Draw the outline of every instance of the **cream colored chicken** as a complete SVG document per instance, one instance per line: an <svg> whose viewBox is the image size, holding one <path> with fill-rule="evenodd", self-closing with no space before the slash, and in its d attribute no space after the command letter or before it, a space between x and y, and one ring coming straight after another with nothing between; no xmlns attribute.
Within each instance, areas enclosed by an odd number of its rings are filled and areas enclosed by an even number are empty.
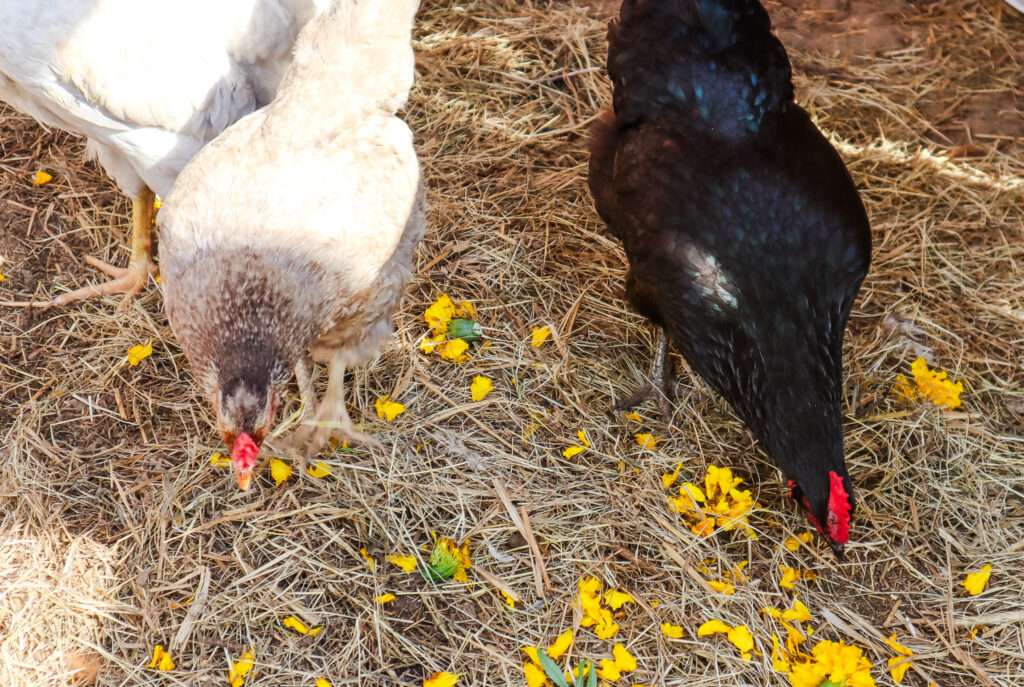
<svg viewBox="0 0 1024 687"><path fill-rule="evenodd" d="M232 123L270 101L291 58L293 44L302 26L324 9L328 0L178 0L172 4L155 0L48 0L44 2L0 0L0 99L46 124L88 137L87 149L133 202L131 257L127 270L87 256L85 261L112 277L110 282L85 287L54 298L53 306L93 296L126 293L123 303L145 286L153 269L150 240L154 194L167 195L178 173L200 148Z"/></svg>
<svg viewBox="0 0 1024 687"><path fill-rule="evenodd" d="M337 0L327 12L310 22L297 39L294 59L272 103L236 123L203 149L181 173L159 216L160 254L165 301L170 322L216 412L219 432L231 450L238 485L247 488L260 446L273 426L280 388L295 370L307 415L293 442L312 454L333 434L357 441L372 440L355 429L344 404L344 370L375 355L392 332L392 318L411 273L413 252L424 230L424 204L418 164L409 128L394 114L405 102L415 74L410 32L418 0ZM328 387L315 413L309 357L328 365Z"/></svg>

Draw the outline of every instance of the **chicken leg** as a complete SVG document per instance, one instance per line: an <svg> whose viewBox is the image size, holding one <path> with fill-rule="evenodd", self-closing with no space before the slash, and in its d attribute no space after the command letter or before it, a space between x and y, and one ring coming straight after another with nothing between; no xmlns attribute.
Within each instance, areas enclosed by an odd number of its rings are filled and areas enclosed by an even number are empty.
<svg viewBox="0 0 1024 687"><path fill-rule="evenodd" d="M304 421L301 427L296 430L293 445L300 450L305 445L305 456L313 455L325 445L332 434L338 434L343 439L382 448L382 444L371 435L356 430L348 414L345 402L344 386L345 366L341 354L334 356L328 363L328 384L324 395L319 404L315 417L311 421ZM307 395L312 398L312 386L307 373L304 380L300 376L299 385L305 404ZM302 414L305 420L307 411Z"/></svg>
<svg viewBox="0 0 1024 687"><path fill-rule="evenodd" d="M146 284L150 275L155 273L155 266L152 261L152 242L151 235L155 212L154 203L155 195L147 186L132 200L132 216L131 257L127 268L120 268L90 256L84 258L85 262L111 277L111 280L97 285L90 285L56 297L51 301L51 305L62 306L79 300L118 293L125 294L119 306L120 310L126 308L131 300Z"/></svg>
<svg viewBox="0 0 1024 687"><path fill-rule="evenodd" d="M662 417L666 421L671 418L671 400L674 395L673 390L673 372L668 360L668 336L659 328L657 337L655 358L653 363L649 381L634 392L631 396L616 403L614 408L618 411L628 410L648 400L653 400L657 401Z"/></svg>

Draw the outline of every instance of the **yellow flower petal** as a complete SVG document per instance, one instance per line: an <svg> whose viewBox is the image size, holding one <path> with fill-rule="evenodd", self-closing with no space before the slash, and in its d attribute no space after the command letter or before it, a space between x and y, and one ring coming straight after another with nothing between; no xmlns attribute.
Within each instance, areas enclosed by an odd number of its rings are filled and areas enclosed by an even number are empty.
<svg viewBox="0 0 1024 687"><path fill-rule="evenodd" d="M546 652L550 658L556 660L566 653L572 645L574 640L574 635L573 630L569 629L559 635Z"/></svg>
<svg viewBox="0 0 1024 687"><path fill-rule="evenodd" d="M551 331L550 327L545 325L546 326L536 327L532 330L531 337L531 346L535 348L542 347L551 335Z"/></svg>
<svg viewBox="0 0 1024 687"><path fill-rule="evenodd" d="M909 400L926 400L940 407L956 409L962 404L960 397L963 391L963 383L950 381L946 372L929 369L927 362L924 358L919 357L911 364L911 371L914 382L914 386L904 375L897 375L894 391L896 395Z"/></svg>
<svg viewBox="0 0 1024 687"><path fill-rule="evenodd" d="M681 471L682 464L680 461L676 466L673 472L669 473L665 473L661 475L661 481L663 485L663 488L668 489L673 486L678 479Z"/></svg>
<svg viewBox="0 0 1024 687"><path fill-rule="evenodd" d="M386 560L400 569L405 573L412 573L417 569L418 565L417 559L414 555L400 554L390 554L386 556Z"/></svg>
<svg viewBox="0 0 1024 687"><path fill-rule="evenodd" d="M126 356L127 361L130 366L137 366L144 360L150 356L153 352L153 348L151 342L151 343L135 345L128 349Z"/></svg>
<svg viewBox="0 0 1024 687"><path fill-rule="evenodd" d="M606 592L604 596L604 603L613 610L619 610L624 604L635 602L635 598L629 593L614 589L611 589Z"/></svg>
<svg viewBox="0 0 1024 687"><path fill-rule="evenodd" d="M316 463L307 466L306 471L309 476L318 479L322 479L332 474L332 470L329 465L322 461L317 461Z"/></svg>
<svg viewBox="0 0 1024 687"><path fill-rule="evenodd" d="M448 324L455 315L455 308L454 304L449 296L445 294L441 294L435 302L424 311L424 319L436 335L444 335L447 329Z"/></svg>
<svg viewBox="0 0 1024 687"><path fill-rule="evenodd" d="M522 653L526 655L533 664L539 667L540 665L540 661L537 648L533 646L526 646L521 648Z"/></svg>
<svg viewBox="0 0 1024 687"><path fill-rule="evenodd" d="M365 546L360 548L359 552L360 556L364 561L371 572L375 572L377 563L375 557L371 556L368 552L367 548Z"/></svg>
<svg viewBox="0 0 1024 687"><path fill-rule="evenodd" d="M987 564L979 570L968 574L961 584L970 596L977 596L984 592L987 587L993 568L992 564Z"/></svg>
<svg viewBox="0 0 1024 687"><path fill-rule="evenodd" d="M809 622L812 618L809 610L799 599L795 599L792 608L782 613L782 619L791 622Z"/></svg>
<svg viewBox="0 0 1024 687"><path fill-rule="evenodd" d="M596 636L600 639L606 640L612 638L618 633L620 626L616 623L610 621L606 621L597 624L594 630Z"/></svg>
<svg viewBox="0 0 1024 687"><path fill-rule="evenodd" d="M271 475L275 483L278 487L292 477L293 471L289 464L282 460L276 457L270 459L269 464Z"/></svg>
<svg viewBox="0 0 1024 687"><path fill-rule="evenodd" d="M292 615L286 617L281 621L283 626L299 634L314 637L320 634L323 630L323 626L309 627L300 619L296 616Z"/></svg>
<svg viewBox="0 0 1024 687"><path fill-rule="evenodd" d="M1 272L0 273L0 282L2 282L6 280L6 276Z"/></svg>
<svg viewBox="0 0 1024 687"><path fill-rule="evenodd" d="M50 173L40 170L34 173L31 179L32 186L42 186L52 181L53 177Z"/></svg>
<svg viewBox="0 0 1024 687"><path fill-rule="evenodd" d="M214 467L220 468L229 467L232 465L232 461L229 456L225 456L219 452L214 452L210 457L210 464Z"/></svg>
<svg viewBox="0 0 1024 687"><path fill-rule="evenodd" d="M637 433L634 437L637 444L642 448L650 450L654 450L656 448L658 441L653 434L647 433Z"/></svg>
<svg viewBox="0 0 1024 687"><path fill-rule="evenodd" d="M406 411L405 404L390 400L390 397L385 396L377 399L375 403L375 408L378 418L390 423L395 421L395 419Z"/></svg>
<svg viewBox="0 0 1024 687"><path fill-rule="evenodd" d="M453 339L441 344L435 349L439 356L451 362L458 363L466 362L470 357L465 353L469 349L469 345L464 339Z"/></svg>
<svg viewBox="0 0 1024 687"><path fill-rule="evenodd" d="M895 633L891 635L883 641L898 655L887 659L887 666L894 682L898 685L902 683L906 673L912 665L910 658L913 654L912 650L898 642Z"/></svg>
<svg viewBox="0 0 1024 687"><path fill-rule="evenodd" d="M548 684L546 676L543 670L537 665L533 663L525 663L522 667L527 687L544 687Z"/></svg>
<svg viewBox="0 0 1024 687"><path fill-rule="evenodd" d="M791 666L787 656L783 650L779 639L777 635L773 633L772 638L772 652L771 656L773 669L777 672L786 673L790 672Z"/></svg>
<svg viewBox="0 0 1024 687"><path fill-rule="evenodd" d="M682 638L684 633L682 626L668 623L661 623L660 628L663 635L668 638L675 639Z"/></svg>
<svg viewBox="0 0 1024 687"><path fill-rule="evenodd" d="M744 625L740 625L729 630L727 637L730 642L740 650L742 659L746 661L750 659L754 646L754 642L753 637L749 629Z"/></svg>
<svg viewBox="0 0 1024 687"><path fill-rule="evenodd" d="M735 586L731 583L723 581L719 581L710 580L707 583L711 588L720 593L727 596L731 596L735 594Z"/></svg>
<svg viewBox="0 0 1024 687"><path fill-rule="evenodd" d="M493 382L487 377L478 375L473 378L470 388L472 401L482 401L493 391Z"/></svg>
<svg viewBox="0 0 1024 687"><path fill-rule="evenodd" d="M151 660L148 665L148 669L167 672L174 670L176 666L169 652L167 652L162 644L158 644L154 646Z"/></svg>
<svg viewBox="0 0 1024 687"><path fill-rule="evenodd" d="M621 670L612 659L601 659L599 668L597 673L598 677L604 680L613 682L619 680L621 677Z"/></svg>
<svg viewBox="0 0 1024 687"><path fill-rule="evenodd" d="M612 653L615 664L622 672L629 672L634 671L637 667L637 662L634 656L621 644L618 643L613 646Z"/></svg>
<svg viewBox="0 0 1024 687"><path fill-rule="evenodd" d="M245 677L251 672L254 666L254 652L248 649L231 667L229 671L228 682L231 687L242 687L245 681Z"/></svg>
<svg viewBox="0 0 1024 687"><path fill-rule="evenodd" d="M635 410L628 412L624 415L625 419L638 423L642 423L644 420L642 416Z"/></svg>
<svg viewBox="0 0 1024 687"><path fill-rule="evenodd" d="M569 459L573 458L581 453L586 450L585 447L573 445L563 450L562 454L564 458Z"/></svg>
<svg viewBox="0 0 1024 687"><path fill-rule="evenodd" d="M730 630L732 628L721 620L709 620L702 624L698 629L697 633L698 637L706 637L711 635L724 633L727 634Z"/></svg>
<svg viewBox="0 0 1024 687"><path fill-rule="evenodd" d="M795 537L789 537L784 543L784 547L791 552L797 552L802 544L810 544L813 539L813 533L809 531L806 531Z"/></svg>
<svg viewBox="0 0 1024 687"><path fill-rule="evenodd" d="M396 595L392 593L385 593L375 597L375 602L380 605L390 603L396 600Z"/></svg>
<svg viewBox="0 0 1024 687"><path fill-rule="evenodd" d="M504 590L500 590L502 596L507 606L514 609L516 605L516 598Z"/></svg>
<svg viewBox="0 0 1024 687"><path fill-rule="evenodd" d="M438 672L423 681L423 687L453 687L458 683L460 678L458 675L448 672Z"/></svg>
<svg viewBox="0 0 1024 687"><path fill-rule="evenodd" d="M784 565L779 566L782 575L779 582L779 586L784 589L792 590L796 589L796 584L801 578L800 570Z"/></svg>
<svg viewBox="0 0 1024 687"><path fill-rule="evenodd" d="M580 442L583 446L587 448L591 447L591 444L585 430L577 430L577 437Z"/></svg>

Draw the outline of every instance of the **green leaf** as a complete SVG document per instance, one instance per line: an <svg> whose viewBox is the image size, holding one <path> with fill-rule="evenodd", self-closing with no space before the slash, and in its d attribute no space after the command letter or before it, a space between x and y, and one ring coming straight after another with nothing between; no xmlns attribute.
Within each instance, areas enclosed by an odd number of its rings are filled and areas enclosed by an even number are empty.
<svg viewBox="0 0 1024 687"><path fill-rule="evenodd" d="M564 675L558 665L547 655L546 651L539 650L538 655L541 665L547 677L554 683L555 687L569 687Z"/></svg>
<svg viewBox="0 0 1024 687"><path fill-rule="evenodd" d="M592 663L588 663L587 666L589 670L589 676L588 683L587 687L597 687L597 672L594 668Z"/></svg>
<svg viewBox="0 0 1024 687"><path fill-rule="evenodd" d="M834 682L830 680L826 680L820 684L819 687L844 687L846 681L838 682Z"/></svg>
<svg viewBox="0 0 1024 687"><path fill-rule="evenodd" d="M481 326L477 323L471 320L465 319L452 319L448 325L447 334L448 338L453 339L460 338L469 343L480 340L483 334Z"/></svg>

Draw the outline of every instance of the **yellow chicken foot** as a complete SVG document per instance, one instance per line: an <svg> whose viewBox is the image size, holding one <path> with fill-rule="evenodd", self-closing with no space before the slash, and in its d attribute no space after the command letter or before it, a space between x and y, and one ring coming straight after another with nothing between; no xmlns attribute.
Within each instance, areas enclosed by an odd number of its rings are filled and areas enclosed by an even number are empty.
<svg viewBox="0 0 1024 687"><path fill-rule="evenodd" d="M353 443L359 443L380 448L384 446L373 436L356 430L348 414L345 402L344 386L345 366L340 356L336 356L328 364L329 373L327 388L313 420L304 422L296 431L292 446L300 449L304 444L306 457L315 455L328 441L332 435L338 435L343 439ZM309 382L307 389L310 396L312 395L312 386ZM304 382L300 379L300 394Z"/></svg>
<svg viewBox="0 0 1024 687"><path fill-rule="evenodd" d="M118 309L125 309L132 299L147 283L150 275L156 272L155 266L152 261L152 227L155 213L154 204L155 194L148 188L144 188L132 202L132 215L131 258L127 268L117 267L87 255L84 260L91 266L110 276L111 280L100 284L87 286L54 298L50 303L55 306L62 306L79 300L118 293L125 293Z"/></svg>
<svg viewBox="0 0 1024 687"><path fill-rule="evenodd" d="M668 421L672 414L671 400L674 395L673 372L668 360L668 339L663 330L659 329L656 346L657 350L650 375L650 381L639 388L630 396L616 403L615 410L620 411L628 410L649 400L657 401L663 420Z"/></svg>

